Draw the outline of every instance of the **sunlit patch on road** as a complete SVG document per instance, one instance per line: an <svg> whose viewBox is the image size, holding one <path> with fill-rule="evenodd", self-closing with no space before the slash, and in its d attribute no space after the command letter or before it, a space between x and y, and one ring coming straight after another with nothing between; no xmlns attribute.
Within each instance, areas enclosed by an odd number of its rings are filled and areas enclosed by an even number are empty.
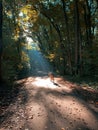
<svg viewBox="0 0 98 130"><path fill-rule="evenodd" d="M56 85L52 82L51 82L49 78L46 78L36 77L34 81L33 80L32 85L37 85L35 86L40 87L53 88L57 88L59 86Z"/></svg>

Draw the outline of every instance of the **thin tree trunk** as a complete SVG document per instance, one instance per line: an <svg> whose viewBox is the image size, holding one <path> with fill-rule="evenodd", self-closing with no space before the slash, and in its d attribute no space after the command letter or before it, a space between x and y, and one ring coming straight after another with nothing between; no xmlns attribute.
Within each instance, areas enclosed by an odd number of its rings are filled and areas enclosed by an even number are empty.
<svg viewBox="0 0 98 130"><path fill-rule="evenodd" d="M2 81L2 74L1 63L2 51L2 16L3 18L2 13L2 7L3 9L2 4L2 0L0 0L0 81Z"/></svg>
<svg viewBox="0 0 98 130"><path fill-rule="evenodd" d="M87 19L86 14L87 16L86 11L86 7L84 5L84 17L86 29L86 41L89 45L89 39L88 28L87 25L88 27Z"/></svg>
<svg viewBox="0 0 98 130"><path fill-rule="evenodd" d="M80 30L80 26L79 15L78 4L78 0L75 0L75 73L76 75L80 73L81 67L81 59L82 61L81 56L81 35L79 34L81 34Z"/></svg>
<svg viewBox="0 0 98 130"><path fill-rule="evenodd" d="M87 11L86 16L86 21L87 25L85 26L87 26L88 40L89 45L92 45L92 40L91 27L91 4L90 6L91 2L90 4L88 0L86 0Z"/></svg>

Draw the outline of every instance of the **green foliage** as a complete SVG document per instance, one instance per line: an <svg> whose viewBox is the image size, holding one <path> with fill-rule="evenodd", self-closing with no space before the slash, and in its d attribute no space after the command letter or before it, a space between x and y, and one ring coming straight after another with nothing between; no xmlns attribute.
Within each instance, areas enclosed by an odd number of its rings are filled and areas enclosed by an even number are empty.
<svg viewBox="0 0 98 130"><path fill-rule="evenodd" d="M24 52L26 51L22 51L21 54L21 62L24 66L29 63L29 59L28 55Z"/></svg>
<svg viewBox="0 0 98 130"><path fill-rule="evenodd" d="M17 1L14 5L14 1L12 5L11 1L6 1L7 6L8 4L9 9L7 9L5 5L4 11L6 15L10 17L9 19L5 19L4 30L10 30L9 33L10 38L5 39L5 37L4 36L4 41L3 64L3 70L5 70L5 66L8 61L7 73L3 75L9 75L8 77L13 74L9 74L10 67L13 71L12 72L16 75L17 75L16 71L17 69L21 70L24 68L28 68L29 62L29 57L26 51L28 50L37 49L34 47L25 40L29 35L33 40L37 41L39 45L41 50L55 67L57 71L65 75L68 74L73 74L74 76L77 66L78 66L79 73L77 74L84 75L98 75L98 44L97 31L98 33L97 19L98 15L97 10L97 4L95 0L90 4L87 4L88 0L86 1L78 1L78 12L76 12L79 16L78 22L79 30L78 30L80 34L76 33L76 24L75 5L74 1L67 1L69 0L64 1L64 9L62 1L58 2L59 1L49 1L29 0L27 4L23 3L22 7L21 4L22 1ZM75 56L77 55L79 61L78 65L76 65ZM77 48L76 41L80 42ZM22 36L24 39L24 41L22 41ZM11 40L11 37L13 37L13 40ZM13 10L12 12L12 8L13 6ZM64 13L65 10L65 15ZM9 16L14 16L12 17ZM18 3L19 2L19 6Z"/></svg>
<svg viewBox="0 0 98 130"><path fill-rule="evenodd" d="M10 83L14 81L16 78L17 80L17 65L19 62L19 56L17 52L16 47L14 43L14 41L9 38L6 39L5 37L3 42L4 42L3 54L2 61L2 68L3 78L6 82Z"/></svg>

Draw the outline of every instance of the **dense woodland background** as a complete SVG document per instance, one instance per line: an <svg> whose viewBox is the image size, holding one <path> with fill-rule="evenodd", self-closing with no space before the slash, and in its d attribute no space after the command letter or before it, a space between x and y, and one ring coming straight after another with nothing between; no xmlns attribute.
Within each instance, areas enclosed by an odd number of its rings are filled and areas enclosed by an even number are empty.
<svg viewBox="0 0 98 130"><path fill-rule="evenodd" d="M94 79L98 78L98 0L0 0L0 80L4 79L8 83L20 78L20 74L24 72L27 74L30 69L30 60L28 54L28 50L35 50L29 43L28 39L32 39L39 47L39 51L41 51L46 58L50 61L54 68L57 73L63 75L63 76L67 75L79 77L90 77Z"/></svg>

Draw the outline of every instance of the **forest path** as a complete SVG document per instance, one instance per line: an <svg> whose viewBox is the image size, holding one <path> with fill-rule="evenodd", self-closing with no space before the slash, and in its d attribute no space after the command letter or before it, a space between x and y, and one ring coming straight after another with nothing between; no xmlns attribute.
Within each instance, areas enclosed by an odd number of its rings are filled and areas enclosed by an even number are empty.
<svg viewBox="0 0 98 130"><path fill-rule="evenodd" d="M87 100L89 99L91 103L92 103L92 99L90 99L91 95L93 95L93 97L98 97L98 93L97 93L92 90L86 91L86 89L82 89L81 87L74 83L72 83L61 77L55 75L55 79L53 84L48 77L48 72L52 70L46 59L43 57L42 53L36 50L34 51L29 51L30 63L31 70L30 70L28 78L24 78L16 82L17 86L19 90L16 95L10 95L7 100L3 101L4 105L0 108L0 130L98 130L98 107L95 107L94 103L92 104L90 104ZM11 102L6 105L5 102L9 102L10 98L13 98Z"/></svg>
<svg viewBox="0 0 98 130"><path fill-rule="evenodd" d="M50 71L53 71L53 68L52 67L47 60L40 51L36 50L29 50L28 53L30 60L30 66L31 68L29 72L29 75L38 76L43 76L47 75Z"/></svg>
<svg viewBox="0 0 98 130"><path fill-rule="evenodd" d="M16 98L6 109L6 111L2 112L1 116L0 125L0 130L98 130L98 108L93 104L91 104L83 99L82 99L81 95L80 95L75 91L79 86L70 82L66 80L61 77L55 77L55 84L53 84L47 76L45 77L30 77L17 81L18 86L20 90Z"/></svg>

